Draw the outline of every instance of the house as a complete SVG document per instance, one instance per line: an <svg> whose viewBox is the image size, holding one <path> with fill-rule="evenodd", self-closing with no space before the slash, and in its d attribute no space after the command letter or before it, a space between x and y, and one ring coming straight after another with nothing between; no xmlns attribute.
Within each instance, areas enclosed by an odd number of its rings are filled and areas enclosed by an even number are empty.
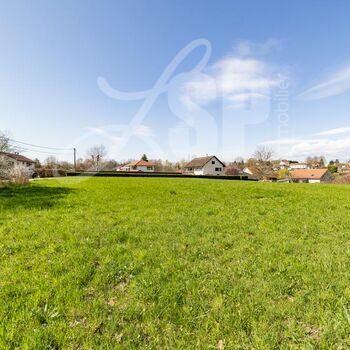
<svg viewBox="0 0 350 350"><path fill-rule="evenodd" d="M281 160L279 164L279 168L282 169L289 168L290 164L290 161L286 160Z"/></svg>
<svg viewBox="0 0 350 350"><path fill-rule="evenodd" d="M289 168L290 170L303 169L307 169L309 168L307 164L306 163L302 163L297 162L293 163L290 163Z"/></svg>
<svg viewBox="0 0 350 350"><path fill-rule="evenodd" d="M341 174L350 174L350 165L348 164L340 164L337 169L337 172Z"/></svg>
<svg viewBox="0 0 350 350"><path fill-rule="evenodd" d="M224 175L224 172L225 164L219 160L216 156L212 155L213 156L210 156L195 158L187 164L186 163L185 170L185 174L202 175Z"/></svg>
<svg viewBox="0 0 350 350"><path fill-rule="evenodd" d="M332 182L334 179L334 175L327 169L298 169L291 171L290 177L292 182L305 183L323 183Z"/></svg>
<svg viewBox="0 0 350 350"><path fill-rule="evenodd" d="M155 170L156 163L149 161L141 160L137 160L139 161L134 161L118 168L117 167L117 171L134 172L154 172Z"/></svg>
<svg viewBox="0 0 350 350"><path fill-rule="evenodd" d="M33 175L35 171L35 161L32 160L24 156L23 156L16 152L15 153L1 152L0 153L0 157L8 163L10 167L16 170L18 169L25 170L31 175Z"/></svg>
<svg viewBox="0 0 350 350"><path fill-rule="evenodd" d="M244 174L253 175L253 172L247 167L246 166L243 170L243 172Z"/></svg>

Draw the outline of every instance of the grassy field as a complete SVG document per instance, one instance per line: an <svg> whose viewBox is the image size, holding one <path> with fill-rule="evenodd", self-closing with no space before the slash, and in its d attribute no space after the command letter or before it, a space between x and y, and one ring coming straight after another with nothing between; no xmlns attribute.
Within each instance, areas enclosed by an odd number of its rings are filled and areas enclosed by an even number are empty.
<svg viewBox="0 0 350 350"><path fill-rule="evenodd" d="M38 181L27 186L0 189L0 349L267 349L349 349L350 342L350 187L330 185L276 184L196 179L67 178L60 180Z"/></svg>

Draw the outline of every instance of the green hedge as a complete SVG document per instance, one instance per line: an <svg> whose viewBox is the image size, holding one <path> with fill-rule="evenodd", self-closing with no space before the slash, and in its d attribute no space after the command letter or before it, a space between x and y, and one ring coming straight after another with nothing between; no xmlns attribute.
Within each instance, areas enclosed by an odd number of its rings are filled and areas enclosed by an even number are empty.
<svg viewBox="0 0 350 350"><path fill-rule="evenodd" d="M84 176L89 177L87 176L93 177L91 176L100 177L151 177L174 178L200 178L211 179L232 180L236 180L255 181L248 178L248 176L233 175L229 176L202 175L191 175L172 173L155 173L157 172L149 173L141 172L137 173L127 172L120 172L100 171L96 172L86 171L78 171L76 172L67 172L67 176Z"/></svg>

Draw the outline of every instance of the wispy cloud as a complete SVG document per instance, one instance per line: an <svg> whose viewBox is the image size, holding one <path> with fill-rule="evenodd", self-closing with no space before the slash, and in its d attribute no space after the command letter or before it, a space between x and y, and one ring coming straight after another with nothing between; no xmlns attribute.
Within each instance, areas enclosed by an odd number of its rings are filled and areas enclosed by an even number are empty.
<svg viewBox="0 0 350 350"><path fill-rule="evenodd" d="M337 128L324 131L317 134L317 135L322 136L338 135L339 134L350 133L350 127L340 127L342 128Z"/></svg>
<svg viewBox="0 0 350 350"><path fill-rule="evenodd" d="M111 125L101 127L88 127L85 129L93 134L104 137L106 141L111 141L114 143L119 143L125 141L126 139L122 137L116 136L120 133L125 129L125 126ZM140 125L132 131L132 135L142 138L150 138L154 136L154 130L148 126L144 125Z"/></svg>
<svg viewBox="0 0 350 350"><path fill-rule="evenodd" d="M273 51L280 48L281 44L280 40L279 40L275 38L269 38L269 39L262 43L258 43L246 40L242 40L237 42L234 47L234 53L242 57L249 56L266 55Z"/></svg>
<svg viewBox="0 0 350 350"><path fill-rule="evenodd" d="M265 141L259 144L262 145L272 145L270 146L277 145L289 145L298 144L300 141L300 139L288 138L280 138L282 139L269 140Z"/></svg>
<svg viewBox="0 0 350 350"><path fill-rule="evenodd" d="M310 88L298 96L301 98L307 100L314 100L321 99L342 94L350 89L350 66L348 66L344 69L340 70L333 74L326 80Z"/></svg>

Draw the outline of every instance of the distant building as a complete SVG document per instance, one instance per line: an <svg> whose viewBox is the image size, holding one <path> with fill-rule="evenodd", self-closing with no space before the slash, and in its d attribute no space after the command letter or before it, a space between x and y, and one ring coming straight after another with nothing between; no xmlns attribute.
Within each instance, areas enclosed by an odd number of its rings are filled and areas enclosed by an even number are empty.
<svg viewBox="0 0 350 350"><path fill-rule="evenodd" d="M281 160L279 164L279 168L282 169L288 168L286 169L288 169L290 165L290 161L286 160Z"/></svg>
<svg viewBox="0 0 350 350"><path fill-rule="evenodd" d="M247 167L246 166L243 170L243 172L244 174L253 175L253 172Z"/></svg>
<svg viewBox="0 0 350 350"><path fill-rule="evenodd" d="M25 170L31 175L35 172L35 161L32 160L26 157L21 155L18 153L14 153L0 152L0 157L8 163L11 168Z"/></svg>
<svg viewBox="0 0 350 350"><path fill-rule="evenodd" d="M224 175L224 172L225 164L219 160L216 156L212 155L213 156L210 156L195 158L187 164L186 163L185 169L185 173L187 174L200 175Z"/></svg>
<svg viewBox="0 0 350 350"><path fill-rule="evenodd" d="M337 172L341 174L350 174L350 165L348 164L340 164L337 169Z"/></svg>
<svg viewBox="0 0 350 350"><path fill-rule="evenodd" d="M149 161L142 160L138 160L127 164L118 168L117 167L117 171L134 172L154 172L155 170L156 163Z"/></svg>
<svg viewBox="0 0 350 350"><path fill-rule="evenodd" d="M309 168L307 164L306 163L302 163L297 162L293 163L290 163L289 168L290 170L303 169L307 169Z"/></svg>
<svg viewBox="0 0 350 350"><path fill-rule="evenodd" d="M334 175L327 169L298 169L291 171L290 177L292 182L305 183L325 183L332 182L334 179Z"/></svg>

